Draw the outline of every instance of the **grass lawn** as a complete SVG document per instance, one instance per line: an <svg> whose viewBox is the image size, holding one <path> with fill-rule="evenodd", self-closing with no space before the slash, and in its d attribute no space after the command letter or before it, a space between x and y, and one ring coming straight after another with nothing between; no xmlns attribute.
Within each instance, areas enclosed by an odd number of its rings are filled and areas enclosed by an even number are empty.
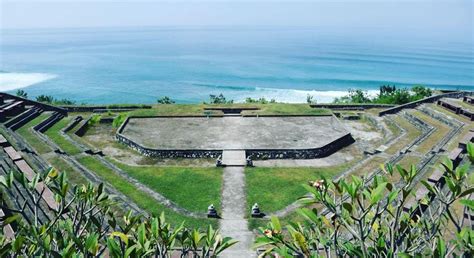
<svg viewBox="0 0 474 258"><path fill-rule="evenodd" d="M392 155L399 151L405 147L409 144L415 139L419 136L421 135L421 131L404 118L398 115L399 116L394 117L394 122L396 123L407 131L407 134L393 144L389 146L385 152Z"/></svg>
<svg viewBox="0 0 474 258"><path fill-rule="evenodd" d="M191 116L204 116L204 107L209 105L199 104L164 104L160 105L156 105L152 107L154 108L148 109L142 109L131 111L129 114L132 116ZM211 114L214 115L223 115L223 113L219 111L212 111Z"/></svg>
<svg viewBox="0 0 474 258"><path fill-rule="evenodd" d="M170 210L154 200L154 199L128 182L123 178L105 166L93 157L85 156L77 159L80 163L90 170L94 172L104 180L109 183L120 192L127 196L141 208L154 215L158 215L164 212L169 222L175 225L184 221L186 221L186 225L193 227L199 227L203 228L210 224L212 224L215 229L217 226L217 220L213 219L198 219L187 217Z"/></svg>
<svg viewBox="0 0 474 258"><path fill-rule="evenodd" d="M44 154L52 151L52 149L45 143L28 129L38 124L44 120L49 116L49 114L45 114L43 113L20 128L15 131L24 139L40 154Z"/></svg>
<svg viewBox="0 0 474 258"><path fill-rule="evenodd" d="M416 150L421 153L424 154L426 153L433 148L433 146L440 142L444 136L445 136L449 133L450 129L447 125L419 111L416 110L411 113L416 116L423 121L428 124L436 128L436 130L417 147Z"/></svg>
<svg viewBox="0 0 474 258"><path fill-rule="evenodd" d="M193 115L204 116L204 108L209 107L235 108L256 107L260 110L251 110L243 111L241 114L245 116L252 115L324 115L331 114L331 111L327 109L312 108L307 104L297 104L275 103L262 104L254 103L237 103L235 104L218 104L214 105L198 104L178 104L156 105L151 109L142 109L133 111L129 113L132 116L178 116ZM220 116L224 114L220 111L210 111L211 115L216 116Z"/></svg>
<svg viewBox="0 0 474 258"><path fill-rule="evenodd" d="M329 179L340 173L352 164L346 164L338 166L318 168L302 167L291 168L271 167L260 167L246 168L247 204L249 210L254 203L258 203L264 213L268 213L277 211L296 201L300 197L307 193L302 185L310 181L319 179L324 176Z"/></svg>
<svg viewBox="0 0 474 258"><path fill-rule="evenodd" d="M179 205L191 211L203 212L207 211L207 207L212 203L216 207L220 207L220 201L222 185L222 168L210 167L205 168L195 167L167 167L145 166L131 166L112 161L120 168L143 184L148 186L153 190L163 195Z"/></svg>
<svg viewBox="0 0 474 258"><path fill-rule="evenodd" d="M76 146L62 136L60 130L67 126L67 125L71 120L70 116L62 119L55 124L44 133L63 150L70 155L75 155L81 153L81 150Z"/></svg>

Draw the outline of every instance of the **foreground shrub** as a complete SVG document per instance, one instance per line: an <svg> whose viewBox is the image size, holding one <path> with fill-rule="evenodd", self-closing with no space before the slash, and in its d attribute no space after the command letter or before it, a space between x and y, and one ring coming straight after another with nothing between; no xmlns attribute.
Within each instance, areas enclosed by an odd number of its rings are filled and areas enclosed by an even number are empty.
<svg viewBox="0 0 474 258"><path fill-rule="evenodd" d="M53 168L46 176L38 175L29 183L22 174L11 172L5 177L0 177L0 184L3 192L19 187L32 198L27 205L32 205L33 215L27 211L26 204L17 210L5 206L5 201L2 197L1 209L8 215L2 218L2 226L12 225L15 230L14 236L10 238L0 234L0 256L49 257L96 257L100 256L121 257L169 257L174 256L207 257L214 257L237 242L222 236L210 226L204 231L192 228L187 228L184 223L180 225L171 225L166 222L164 214L158 217L151 217L147 218L141 215L135 215L130 212L124 215L119 213L113 198L105 192L103 183L97 186L85 185L71 187L64 174L60 174ZM39 210L45 207L40 205L41 195L37 190L41 184L47 185L54 194L59 208L55 211L51 211L52 215L49 220L42 222L43 218L39 218Z"/></svg>
<svg viewBox="0 0 474 258"><path fill-rule="evenodd" d="M383 169L387 176L398 172L401 179L400 183L392 184L383 176L377 176L370 182L364 178L354 177L350 180L331 181L319 180L305 186L310 195L300 198L302 204L310 206L316 204L322 205L325 209L324 214L315 209L303 208L297 211L305 221L289 223L284 230L277 218L273 218L266 228L259 228L260 235L255 242L255 248L264 247L267 253L275 253L283 257L315 257L319 256L358 257L438 257L453 256L472 257L474 248L474 233L471 218L465 218L464 213L471 214L474 209L474 201L468 197L474 193L474 189L467 177L474 171L468 171L474 160L474 144L468 144L468 153L471 162L453 169L453 163L448 160L443 163L445 186L435 186L423 180L421 185L415 183L418 172L413 165L409 171L397 166L395 170L391 165ZM409 211L404 210L404 206L416 190L415 186L426 187L428 193L421 201L421 205L432 205L432 209L428 209L420 213L416 213L417 205ZM460 214L456 214L455 204L463 204Z"/></svg>

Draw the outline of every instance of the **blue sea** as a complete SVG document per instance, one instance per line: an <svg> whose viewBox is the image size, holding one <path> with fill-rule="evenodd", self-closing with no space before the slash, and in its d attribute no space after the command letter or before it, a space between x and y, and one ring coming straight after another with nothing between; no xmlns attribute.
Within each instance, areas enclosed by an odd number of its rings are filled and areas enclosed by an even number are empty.
<svg viewBox="0 0 474 258"><path fill-rule="evenodd" d="M374 94L380 85L391 84L406 88L419 83L437 89L453 89L474 90L474 55L473 42L417 37L401 37L384 32L376 33L335 32L319 28L281 28L169 27L144 27L138 28L52 29L22 30L1 30L0 90L14 92L13 88L22 87L32 97L42 94L52 95L57 98L69 98L81 103L99 104L106 103L155 103L158 97L168 96L180 103L195 103L207 100L210 94L224 94L227 98L242 101L247 97L274 99L284 102L305 102L307 94L313 95L320 102L329 102L335 97L343 95L351 88L360 88Z"/></svg>

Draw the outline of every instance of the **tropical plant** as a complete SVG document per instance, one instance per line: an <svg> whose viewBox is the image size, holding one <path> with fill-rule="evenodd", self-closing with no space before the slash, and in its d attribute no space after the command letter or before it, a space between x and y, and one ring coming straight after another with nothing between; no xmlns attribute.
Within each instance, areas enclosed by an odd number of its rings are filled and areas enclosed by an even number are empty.
<svg viewBox="0 0 474 258"><path fill-rule="evenodd" d="M27 99L28 97L28 96L27 92L21 89L20 89L16 91L16 96Z"/></svg>
<svg viewBox="0 0 474 258"><path fill-rule="evenodd" d="M112 124L113 128L117 128L121 126L127 117L127 114L123 113L121 113L117 115L114 119Z"/></svg>
<svg viewBox="0 0 474 258"><path fill-rule="evenodd" d="M472 216L467 223L464 214L474 211L474 201L468 197L474 193L474 188L468 180L469 170L474 162L474 145L470 143L468 147L469 162L454 169L452 162L447 160L442 163L445 184L434 184L422 180L422 185L416 183L418 172L414 165L408 170L399 166L393 167L389 165L383 167L383 172L391 176L395 173L399 173L401 179L400 183L394 184L388 181L385 176L376 176L371 180L354 176L349 180L330 181L323 179L312 182L304 186L310 195L301 198L299 202L310 207L316 204L324 206L324 210L311 209L307 207L297 210L304 222L290 222L284 230L275 216L267 227L259 229L260 235L255 242L255 248L266 247L264 254L274 253L284 257L348 256L353 257L444 257L449 256L472 257L474 248L474 232L472 228ZM416 205L408 211L406 204L414 195L416 187L425 187L429 193ZM458 204L464 205L463 209L455 209ZM423 212L421 207L428 207Z"/></svg>
<svg viewBox="0 0 474 258"><path fill-rule="evenodd" d="M164 214L147 218L129 212L123 215L113 198L107 194L103 184L96 186L91 184L72 187L63 173L52 168L46 175L38 174L30 183L23 174L12 172L0 177L1 193L11 193L13 198L22 198L20 194L31 197L18 209L6 206L6 200L3 194L0 207L7 215L1 218L3 230L7 225L12 225L15 230L13 236L7 236L0 232L0 257L100 257L104 256L113 257L169 257L174 256L215 257L237 242L227 237L223 237L210 226L204 232L199 229L187 228L184 223L173 226L166 222ZM41 202L45 187L49 188L53 192L57 206L56 210L48 210L49 219L41 216L41 210L45 209ZM14 189L22 189L20 193Z"/></svg>
<svg viewBox="0 0 474 258"><path fill-rule="evenodd" d="M160 104L173 104L176 102L174 101L170 98L167 96L163 96L165 97L162 97L156 101Z"/></svg>
<svg viewBox="0 0 474 258"><path fill-rule="evenodd" d="M313 95L307 94L306 102L309 104L316 104L317 102Z"/></svg>

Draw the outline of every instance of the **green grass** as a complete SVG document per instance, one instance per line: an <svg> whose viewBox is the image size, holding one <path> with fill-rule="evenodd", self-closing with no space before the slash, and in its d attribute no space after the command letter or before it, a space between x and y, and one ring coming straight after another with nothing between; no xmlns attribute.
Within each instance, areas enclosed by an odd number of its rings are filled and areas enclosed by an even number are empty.
<svg viewBox="0 0 474 258"><path fill-rule="evenodd" d="M421 135L421 131L404 118L400 116L397 116L392 120L407 131L407 134L403 137L388 147L386 151L385 152L392 155L404 148L420 135Z"/></svg>
<svg viewBox="0 0 474 258"><path fill-rule="evenodd" d="M413 114L426 123L436 128L436 130L417 147L416 150L423 154L427 153L427 152L433 148L433 146L440 142L443 138L445 136L449 133L450 129L447 125L419 111L416 110L411 113Z"/></svg>
<svg viewBox="0 0 474 258"><path fill-rule="evenodd" d="M205 168L201 167L167 167L145 166L131 166L116 162L113 162L120 168L126 172L132 177L181 206L191 211L204 212L211 203L220 208L220 200L222 184L222 168L210 167Z"/></svg>
<svg viewBox="0 0 474 258"><path fill-rule="evenodd" d="M190 115L205 116L204 108L209 107L235 108L256 107L260 110L247 110L242 112L242 115L246 116L261 115L327 115L332 113L329 109L312 108L307 104L297 104L275 103L262 104L254 103L249 104L243 103L237 103L235 104L218 104L214 105L198 104L180 104L156 105L151 109L142 109L133 111L129 113L132 116L183 116ZM216 116L220 116L224 114L220 111L210 111L211 115Z"/></svg>
<svg viewBox="0 0 474 258"><path fill-rule="evenodd" d="M340 173L349 167L350 163L338 166L318 168L302 167L293 168L271 167L260 167L246 168L247 203L249 210L254 203L258 203L264 213L268 213L277 211L296 201L300 197L307 193L302 185L308 183L308 181L316 180L325 177L329 179Z"/></svg>
<svg viewBox="0 0 474 258"><path fill-rule="evenodd" d="M158 215L164 212L169 222L175 224L181 223L182 221L186 221L186 225L194 227L199 227L203 228L210 224L217 228L217 221L210 219L197 219L188 217L177 213L165 207L146 194L146 193L138 189L123 178L94 158L89 156L85 156L77 159L80 163L90 170L94 172L105 181L109 183L120 192L127 196L141 208L154 215ZM197 196L200 193L196 193Z"/></svg>
<svg viewBox="0 0 474 258"><path fill-rule="evenodd" d="M130 116L204 116L204 107L207 105L201 104L164 104L162 105L156 105L151 109L141 109L129 112ZM219 111L212 111L211 114L214 115L223 115L223 113Z"/></svg>
<svg viewBox="0 0 474 258"><path fill-rule="evenodd" d="M49 114L42 114L37 117L26 124L20 128L15 131L25 140L40 154L44 154L52 151L52 149L32 132L28 129L38 124L49 116Z"/></svg>
<svg viewBox="0 0 474 258"><path fill-rule="evenodd" d="M307 104L296 104L270 103L268 104L256 104L258 105L250 104L244 104L250 106L255 106L261 109L257 110L246 110L242 112L242 116L257 115L329 115L333 113L328 109L316 108L312 108Z"/></svg>
<svg viewBox="0 0 474 258"><path fill-rule="evenodd" d="M77 185L87 185L89 181L87 178L86 178L79 172L74 169L67 163L61 158L57 156L53 156L55 157L49 158L47 159L50 164L55 168L62 173L66 173L67 177L72 184Z"/></svg>
<svg viewBox="0 0 474 258"><path fill-rule="evenodd" d="M70 155L75 155L81 153L81 150L76 146L62 136L60 131L71 121L71 118L63 118L46 131L45 134L46 135L54 142L64 151Z"/></svg>

